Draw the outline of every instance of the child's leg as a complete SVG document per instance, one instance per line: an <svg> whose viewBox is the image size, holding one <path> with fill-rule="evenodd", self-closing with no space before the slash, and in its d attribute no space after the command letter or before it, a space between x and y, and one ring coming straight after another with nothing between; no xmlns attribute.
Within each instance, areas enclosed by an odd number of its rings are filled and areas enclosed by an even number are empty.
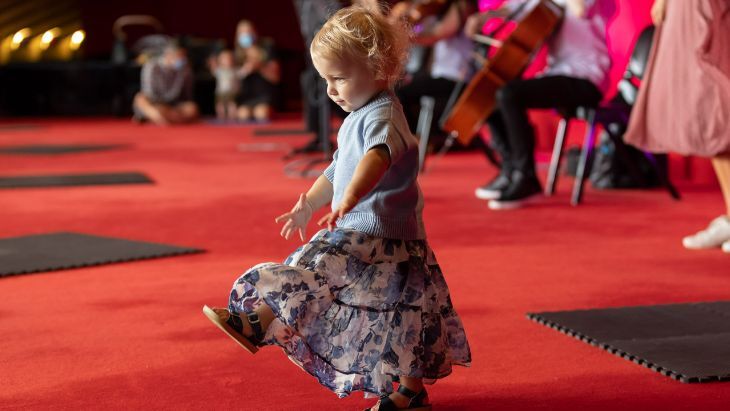
<svg viewBox="0 0 730 411"><path fill-rule="evenodd" d="M243 332L246 337L251 336L253 332L247 318L247 314L255 313L258 315L262 330L265 333L271 322L275 319L275 315L271 309L260 297L257 290L253 286L246 282L237 281L231 293L229 301L228 310L235 315L239 315L243 322L244 326Z"/></svg>
<svg viewBox="0 0 730 411"><path fill-rule="evenodd" d="M711 160L718 179L723 195L727 214L730 215L730 154L717 155Z"/></svg>
<svg viewBox="0 0 730 411"><path fill-rule="evenodd" d="M401 376L399 378L400 384L416 394L421 393L424 389L423 379ZM412 399L396 391L389 395L389 398L398 409L406 409L410 406L414 405L415 406L420 405L415 403L411 404ZM416 399L419 401L421 406L426 406L430 403L427 397L424 399ZM379 410L380 401L371 409L372 410Z"/></svg>
<svg viewBox="0 0 730 411"><path fill-rule="evenodd" d="M258 104L254 107L253 114L254 118L259 121L265 121L269 119L270 115L271 109L269 105L264 103L265 104Z"/></svg>
<svg viewBox="0 0 730 411"><path fill-rule="evenodd" d="M226 119L226 108L225 104L221 101L217 101L215 106L217 119L222 120Z"/></svg>
<svg viewBox="0 0 730 411"><path fill-rule="evenodd" d="M237 107L236 102L232 100L232 101L227 102L227 119L231 121L235 121L237 117Z"/></svg>
<svg viewBox="0 0 730 411"><path fill-rule="evenodd" d="M238 107L237 113L237 117L239 121L247 121L251 119L251 115L252 115L250 107L245 105L242 105Z"/></svg>

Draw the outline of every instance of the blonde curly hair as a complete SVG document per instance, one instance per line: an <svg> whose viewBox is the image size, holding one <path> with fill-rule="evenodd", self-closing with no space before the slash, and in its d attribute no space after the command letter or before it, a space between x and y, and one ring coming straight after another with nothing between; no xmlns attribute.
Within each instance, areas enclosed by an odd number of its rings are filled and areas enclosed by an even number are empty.
<svg viewBox="0 0 730 411"><path fill-rule="evenodd" d="M310 52L313 58L336 59L340 60L347 59L358 61L365 60L377 79L386 81L389 88L393 88L400 77L407 56L409 44L409 31L405 23L390 23L379 12L370 10L361 6L352 6L341 9L333 14L314 37L310 47Z"/></svg>

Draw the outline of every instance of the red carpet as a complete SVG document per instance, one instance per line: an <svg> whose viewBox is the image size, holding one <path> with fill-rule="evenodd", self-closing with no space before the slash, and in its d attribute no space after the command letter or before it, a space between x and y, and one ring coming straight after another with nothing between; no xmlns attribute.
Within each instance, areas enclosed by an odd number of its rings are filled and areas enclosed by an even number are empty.
<svg viewBox="0 0 730 411"><path fill-rule="evenodd" d="M0 238L55 231L72 231L205 248L209 253L0 279L0 409L144 409L357 410L373 402L356 395L341 401L291 364L278 349L269 348L252 357L217 330L201 314L202 304L224 305L232 281L244 270L257 262L282 260L298 243L281 239L273 217L288 209L312 181L283 176L283 151L239 151L239 143L303 144L307 137L253 137L252 127L219 127L204 125L171 128L139 127L124 121L65 121L41 122L41 129L0 130L0 145L43 143L131 143L132 149L56 156L0 156L0 175L85 172L142 171L156 181L156 185L0 190ZM728 409L730 383L685 385L526 320L525 312L730 299L730 257L718 251L685 252L679 240L722 212L720 192L713 186L678 185L685 199L674 203L664 191L588 191L581 207L569 207L570 178L560 180L557 195L532 208L509 212L490 212L472 191L495 172L478 153L454 153L431 163L431 171L420 179L426 200L425 218L430 241L448 278L455 305L465 324L473 352L473 367L459 369L428 391L438 410L571 410ZM299 125L291 120L275 125L290 128Z"/></svg>

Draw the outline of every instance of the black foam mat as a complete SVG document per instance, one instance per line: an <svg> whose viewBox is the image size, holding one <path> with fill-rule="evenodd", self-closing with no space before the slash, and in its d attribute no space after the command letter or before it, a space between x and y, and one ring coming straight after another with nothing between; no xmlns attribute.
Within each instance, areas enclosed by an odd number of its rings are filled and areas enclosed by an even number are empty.
<svg viewBox="0 0 730 411"><path fill-rule="evenodd" d="M123 144L35 144L31 145L24 145L0 147L0 153L10 155L56 155L73 153L97 151L111 150L131 147L129 145Z"/></svg>
<svg viewBox="0 0 730 411"><path fill-rule="evenodd" d="M730 301L645 306L554 312L529 313L528 318L682 382L692 383L730 380Z"/></svg>
<svg viewBox="0 0 730 411"><path fill-rule="evenodd" d="M202 252L205 250L178 246L69 232L59 232L44 234L0 239L0 277L19 274L51 271L129 261Z"/></svg>
<svg viewBox="0 0 730 411"><path fill-rule="evenodd" d="M127 172L123 173L109 173L75 174L44 175L24 176L0 177L0 189L17 188L50 187L65 186L109 185L122 184L151 184L155 182L144 174L136 172Z"/></svg>
<svg viewBox="0 0 730 411"><path fill-rule="evenodd" d="M295 129L273 128L261 128L253 130L253 136L280 136L310 134L314 134L310 131L305 129Z"/></svg>

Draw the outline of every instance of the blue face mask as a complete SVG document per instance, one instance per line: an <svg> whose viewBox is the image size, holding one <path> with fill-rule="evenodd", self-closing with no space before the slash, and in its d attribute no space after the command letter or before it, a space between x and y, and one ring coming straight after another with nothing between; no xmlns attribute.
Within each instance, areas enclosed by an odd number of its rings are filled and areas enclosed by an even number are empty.
<svg viewBox="0 0 730 411"><path fill-rule="evenodd" d="M240 46L244 48L248 48L252 46L254 43L254 36L250 34L244 34L239 34L238 37L238 42Z"/></svg>
<svg viewBox="0 0 730 411"><path fill-rule="evenodd" d="M174 60L172 64L172 67L177 70L179 70L183 68L185 64L185 59L179 58L175 60Z"/></svg>

